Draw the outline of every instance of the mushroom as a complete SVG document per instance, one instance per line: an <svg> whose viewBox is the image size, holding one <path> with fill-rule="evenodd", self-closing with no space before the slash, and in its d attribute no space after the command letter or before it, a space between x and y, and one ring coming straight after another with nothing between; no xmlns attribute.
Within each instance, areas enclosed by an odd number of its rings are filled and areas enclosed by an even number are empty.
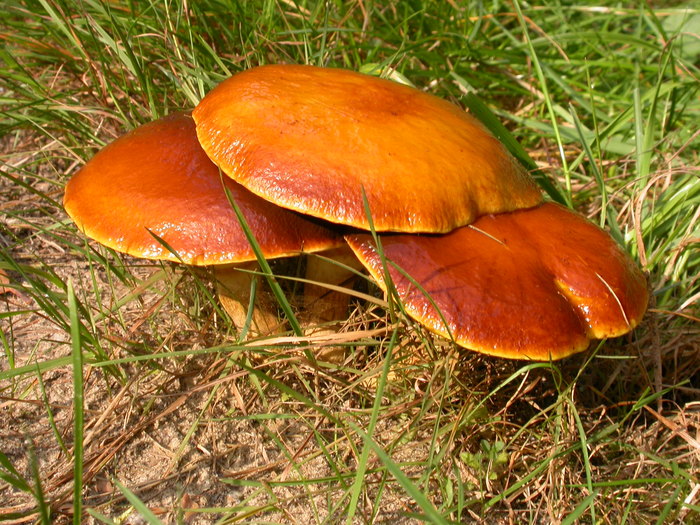
<svg viewBox="0 0 700 525"><path fill-rule="evenodd" d="M622 335L636 326L644 313L648 298L644 275L607 233L576 213L552 202L535 208L482 217L472 224L444 235L380 235L379 239L389 275L407 313L430 330L467 348L491 355L517 359L556 360L586 349L590 340ZM386 291L385 264L370 234L347 235L350 246L381 287Z"/></svg>
<svg viewBox="0 0 700 525"><path fill-rule="evenodd" d="M180 262L197 266L214 266L219 294L225 308L238 328L242 327L246 317L256 256L227 197L224 186L237 204L266 258L277 258L330 249L344 244L341 236L318 222L278 207L256 196L227 177L221 177L219 170L204 153L197 140L194 123L189 113L181 112L144 125L121 137L100 150L68 183L65 190L64 207L80 229L89 237L112 249L142 258ZM277 316L272 309L262 306L254 310L253 325L258 334L270 333L278 324Z"/></svg>
<svg viewBox="0 0 700 525"><path fill-rule="evenodd" d="M207 94L193 111L198 139L209 157L229 176L252 192L280 206L332 222L367 230L370 226L365 207L365 196L376 231L426 232L441 233L471 223L477 216L535 206L543 199L535 182L499 141L488 132L478 120L447 101L392 81L344 70L294 65L271 65L250 69L227 79Z"/></svg>
<svg viewBox="0 0 700 525"><path fill-rule="evenodd" d="M542 202L541 192L529 174L477 120L453 104L391 81L344 70L292 65L272 65L250 69L227 79L205 96L193 112L198 139L208 156L232 179L274 204L331 222L378 232L401 232L405 235L381 235L387 258L416 280L408 279L393 266L388 269L409 314L435 332L452 338L460 345L494 355L534 359L557 359L588 347L589 339L618 335L634 328L648 303L642 274L607 234L566 209ZM382 262L368 234L347 235L349 244L380 285L385 287Z"/></svg>
<svg viewBox="0 0 700 525"><path fill-rule="evenodd" d="M338 224L369 230L366 206L370 208L374 227L379 231L444 232L473 221L478 215L538 205L542 194L524 169L477 119L444 100L394 82L345 70L293 65L271 65L250 69L227 79L207 94L193 112L199 141L206 152L223 172L256 194L277 205ZM312 285L305 288L305 304L312 317L329 321L347 310L347 295ZM360 268L350 249L338 249L332 258L342 260L343 266L312 257L308 263L324 273L323 283L336 285L353 280L352 268Z"/></svg>

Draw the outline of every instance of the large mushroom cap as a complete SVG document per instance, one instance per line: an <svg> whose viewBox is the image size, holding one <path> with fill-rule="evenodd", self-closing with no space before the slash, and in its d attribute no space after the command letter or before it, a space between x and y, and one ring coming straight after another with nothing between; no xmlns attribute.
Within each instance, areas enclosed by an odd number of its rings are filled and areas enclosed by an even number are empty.
<svg viewBox="0 0 700 525"><path fill-rule="evenodd" d="M502 357L541 360L559 359L587 348L590 339L612 337L624 334L636 326L645 311L648 299L645 280L640 270L606 233L579 215L558 205L548 203L533 209L482 217L472 225L441 236L409 235L384 235L380 237L385 257L404 271L429 295L430 299L389 262L390 276L408 313L431 330L446 337L452 336L459 345L484 353ZM385 289L383 265L369 234L347 236L349 244L377 281Z"/></svg>
<svg viewBox="0 0 700 525"><path fill-rule="evenodd" d="M535 206L542 200L539 189L523 168L478 121L453 104L398 83L345 70L292 65L272 65L251 69L229 78L205 96L193 112L199 140L207 154L228 175L258 195L281 206L334 222L369 230L362 192L364 188L375 228L379 231L446 232L473 221L479 215Z"/></svg>
<svg viewBox="0 0 700 525"><path fill-rule="evenodd" d="M209 160L197 142L193 119L186 113L177 113L138 128L113 142L98 152L68 183L65 190L64 205L68 213L86 235L111 248L137 257L178 261L177 257L150 233L157 235L179 255L183 262L195 265L221 264L255 260L255 255L225 194L218 168ZM237 203L266 256L276 257L321 250L342 244L342 238L325 227L287 210L282 209L254 195L224 176L224 183Z"/></svg>

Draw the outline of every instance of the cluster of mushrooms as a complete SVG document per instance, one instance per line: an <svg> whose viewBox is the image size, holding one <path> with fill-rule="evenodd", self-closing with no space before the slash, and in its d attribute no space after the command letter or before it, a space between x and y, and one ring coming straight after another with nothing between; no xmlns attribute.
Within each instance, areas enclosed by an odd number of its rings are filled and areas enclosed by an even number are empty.
<svg viewBox="0 0 700 525"><path fill-rule="evenodd" d="M227 79L210 92L192 112L177 113L138 128L103 148L66 185L64 207L83 233L110 248L139 257L215 267L221 298L235 325L251 320L248 305L256 255L228 198L235 202L266 259L318 252L358 260L386 293L390 281L409 315L432 331L468 349L496 356L521 359L556 360L586 349L591 340L622 335L635 327L646 309L648 297L644 274L606 232L563 206L543 202L541 191L527 172L475 118L447 101L391 81L345 70L293 65L271 65L250 69ZM338 265L340 276L319 258L309 258L307 279L327 282L330 290L345 278L353 263ZM251 319L258 334L270 333L279 322L275 311L258 303ZM331 306L329 313L317 308L317 318L329 320L339 312ZM320 299L319 287L309 286L309 305Z"/></svg>

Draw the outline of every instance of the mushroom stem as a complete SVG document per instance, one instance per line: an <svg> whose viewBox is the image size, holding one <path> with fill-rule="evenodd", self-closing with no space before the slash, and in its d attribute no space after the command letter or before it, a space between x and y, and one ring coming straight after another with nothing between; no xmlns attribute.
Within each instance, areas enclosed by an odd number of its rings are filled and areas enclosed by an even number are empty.
<svg viewBox="0 0 700 525"><path fill-rule="evenodd" d="M262 288L262 279L254 272L260 269L256 261L233 265L217 266L214 271L219 299L224 309L230 317L235 327L240 331L244 328L248 315L249 305L254 304L248 335L253 336L269 335L279 329L281 323L276 312L276 303L269 293ZM260 285L253 288L256 282ZM255 289L254 295L250 294Z"/></svg>
<svg viewBox="0 0 700 525"><path fill-rule="evenodd" d="M347 319L350 295L344 292L330 287L351 287L356 274L351 269L361 269L361 263L347 245L322 252L323 257L313 255L307 256L306 278L309 282L305 283L303 300L304 310L304 329L307 335L322 336L332 336L337 333L337 328L331 325ZM321 360L333 363L340 363L345 359L346 347L330 344L316 352L316 357Z"/></svg>
<svg viewBox="0 0 700 525"><path fill-rule="evenodd" d="M311 255L307 257L306 276L307 282L304 289L304 306L307 322L311 325L321 325L346 319L350 296L342 291L336 290L330 287L351 286L356 275L352 270L359 270L363 267L348 245L321 252L322 257Z"/></svg>

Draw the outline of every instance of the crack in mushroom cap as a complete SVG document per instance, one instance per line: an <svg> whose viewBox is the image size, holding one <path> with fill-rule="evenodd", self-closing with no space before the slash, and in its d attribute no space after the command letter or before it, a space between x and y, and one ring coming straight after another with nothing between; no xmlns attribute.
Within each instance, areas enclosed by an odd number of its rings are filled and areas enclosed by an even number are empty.
<svg viewBox="0 0 700 525"><path fill-rule="evenodd" d="M479 121L454 104L402 84L346 70L295 65L271 65L250 69L227 79L207 94L193 112L199 140L207 154L225 173L255 193L279 205L329 221L369 230L363 199L364 189L376 231L445 232L472 222L477 216L535 206L541 202L541 192L527 172Z"/></svg>
<svg viewBox="0 0 700 525"><path fill-rule="evenodd" d="M607 233L579 215L559 205L547 203L536 208L482 217L472 225L458 229L446 235L381 235L380 240L392 281L409 315L435 333L454 340L458 345L487 354L509 358L542 360L559 359L586 349L591 339L619 336L633 329L643 316L648 300L646 281L641 271ZM346 236L351 247L382 288L386 290L382 261L369 233ZM396 265L415 281L397 270Z"/></svg>
<svg viewBox="0 0 700 525"><path fill-rule="evenodd" d="M255 260L255 255L226 196L219 170L208 158L197 141L194 122L188 112L174 114L139 127L104 147L67 183L63 205L76 224L86 235L111 248L137 257L175 261L180 260L148 231L161 238L186 263L194 265L226 264ZM224 176L223 182L241 211L266 257L280 257L321 250L341 245L343 237L317 222L269 203Z"/></svg>

